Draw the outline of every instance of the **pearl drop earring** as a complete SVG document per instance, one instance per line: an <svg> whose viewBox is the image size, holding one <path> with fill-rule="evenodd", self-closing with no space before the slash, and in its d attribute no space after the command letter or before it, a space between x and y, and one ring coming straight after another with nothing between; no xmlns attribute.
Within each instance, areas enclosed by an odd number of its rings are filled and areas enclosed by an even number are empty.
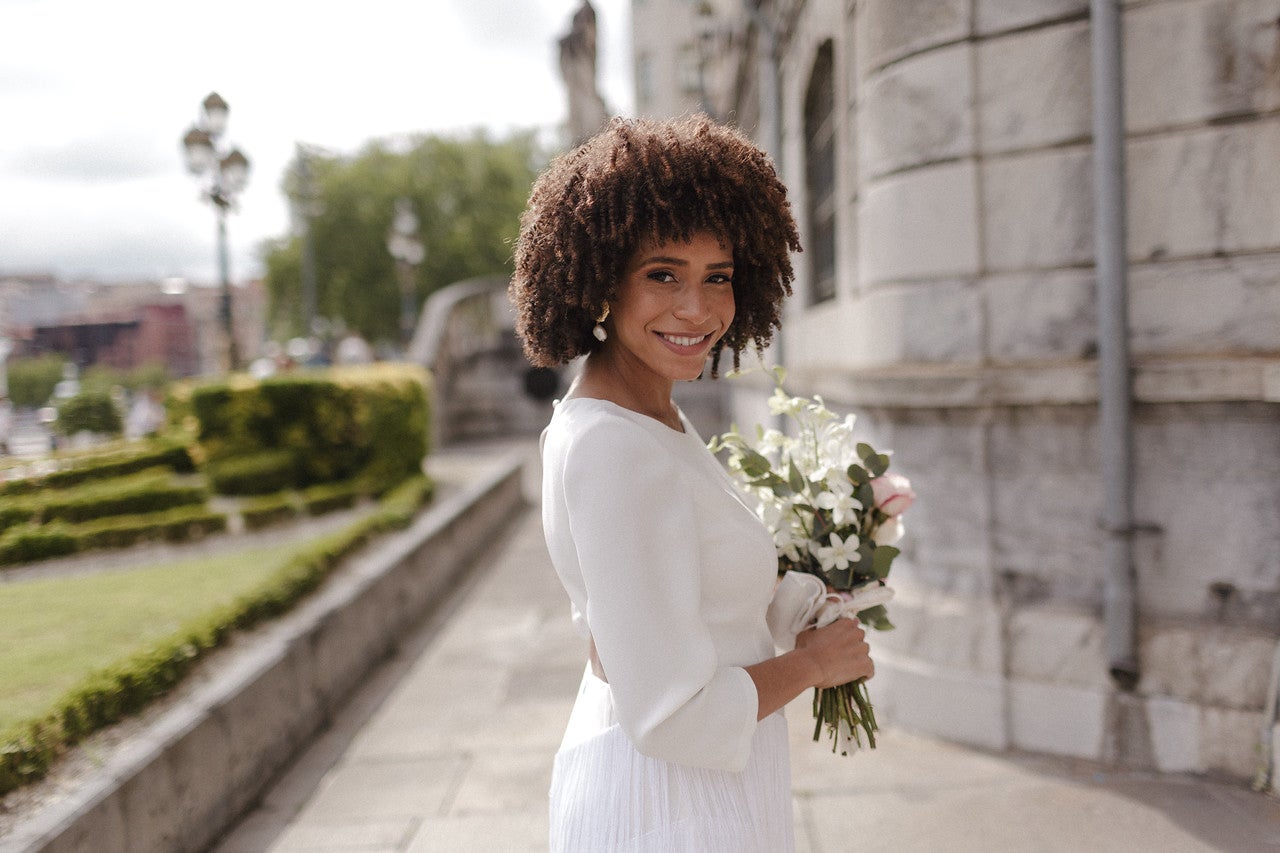
<svg viewBox="0 0 1280 853"><path fill-rule="evenodd" d="M604 302L603 311L600 316L596 319L596 323L592 331L593 336L599 341L603 342L607 340L608 334L603 324L609 315L609 306L607 302Z"/></svg>

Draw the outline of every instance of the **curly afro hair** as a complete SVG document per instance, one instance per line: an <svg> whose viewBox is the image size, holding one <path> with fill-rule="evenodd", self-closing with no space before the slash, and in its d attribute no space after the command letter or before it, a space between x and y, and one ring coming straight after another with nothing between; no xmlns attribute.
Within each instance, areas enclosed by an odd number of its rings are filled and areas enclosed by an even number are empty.
<svg viewBox="0 0 1280 853"><path fill-rule="evenodd" d="M601 346L590 332L633 255L644 245L689 240L696 232L710 232L733 246L735 319L712 351L711 375L716 376L722 351L728 347L737 370L741 353L750 342L761 352L779 326L781 305L794 277L788 252L801 250L785 189L766 155L739 132L700 115L671 121L613 119L604 130L575 150L557 158L534 183L515 251L515 271L509 291L517 312L517 329L530 362L544 368L564 364Z"/></svg>

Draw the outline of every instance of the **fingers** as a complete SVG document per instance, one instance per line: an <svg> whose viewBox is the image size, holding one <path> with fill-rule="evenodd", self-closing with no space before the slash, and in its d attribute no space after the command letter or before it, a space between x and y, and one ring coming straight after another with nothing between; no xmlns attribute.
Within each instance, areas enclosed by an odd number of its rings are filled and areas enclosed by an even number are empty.
<svg viewBox="0 0 1280 853"><path fill-rule="evenodd" d="M854 620L840 619L826 627L801 632L796 639L796 647L812 655L821 673L817 687L830 687L873 676L875 670L870 655L870 649L865 640L865 630Z"/></svg>

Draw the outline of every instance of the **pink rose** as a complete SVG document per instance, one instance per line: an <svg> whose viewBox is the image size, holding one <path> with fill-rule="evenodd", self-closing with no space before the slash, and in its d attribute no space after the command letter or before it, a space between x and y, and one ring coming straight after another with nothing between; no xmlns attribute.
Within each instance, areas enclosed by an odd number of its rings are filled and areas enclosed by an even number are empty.
<svg viewBox="0 0 1280 853"><path fill-rule="evenodd" d="M914 501L916 496L907 478L897 474L888 474L870 480L874 495L875 505L881 512L890 517L897 517L908 509Z"/></svg>

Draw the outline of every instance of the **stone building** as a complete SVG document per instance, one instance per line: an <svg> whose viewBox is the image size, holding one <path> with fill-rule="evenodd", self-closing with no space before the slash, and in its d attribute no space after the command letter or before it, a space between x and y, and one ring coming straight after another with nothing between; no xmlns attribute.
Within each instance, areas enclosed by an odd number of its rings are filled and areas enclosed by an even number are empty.
<svg viewBox="0 0 1280 853"><path fill-rule="evenodd" d="M791 191L805 246L777 358L786 364L793 393L822 393L832 407L854 411L872 443L890 448L919 495L893 580L899 594L890 609L898 630L872 638L879 662L873 693L882 714L903 727L985 746L1056 753L1167 771L1207 772L1247 781L1276 761L1275 703L1280 671L1280 9L1264 0L1131 0L1122 4L1125 182L1134 524L1125 528L1135 589L1136 667L1110 672L1104 487L1110 472L1100 458L1098 284L1095 274L1091 19L1087 0L745 0L722 5L710 38L720 52L703 58L704 103L721 118L735 120L772 152ZM687 0L635 0L636 61L661 27ZM753 419L759 394L734 392L741 423ZM660 115L660 100L637 92L638 112ZM668 41L690 40L690 29L672 27Z"/></svg>
<svg viewBox="0 0 1280 853"><path fill-rule="evenodd" d="M16 343L15 357L57 352L67 356L81 367L101 362L124 370L155 362L164 363L172 376L209 375L220 371L224 339L219 314L221 290L207 286L189 286L181 279L112 284L88 280L61 280L49 274L0 274L0 334ZM258 353L265 338L265 292L260 279L233 285L233 325L241 358L246 362Z"/></svg>

